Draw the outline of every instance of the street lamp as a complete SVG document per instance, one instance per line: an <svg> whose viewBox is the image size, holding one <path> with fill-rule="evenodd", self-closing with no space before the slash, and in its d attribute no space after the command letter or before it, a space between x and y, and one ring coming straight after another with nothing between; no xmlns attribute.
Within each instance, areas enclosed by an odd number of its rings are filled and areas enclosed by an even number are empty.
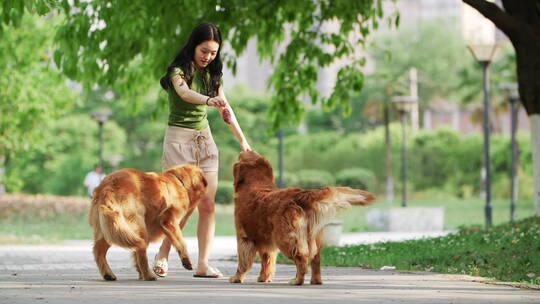
<svg viewBox="0 0 540 304"><path fill-rule="evenodd" d="M512 153L511 162L511 199L510 218L512 222L516 220L516 204L518 192L517 170L518 162L518 150L516 138L516 133L518 118L519 102L520 96L519 98L518 85L515 83L511 83L503 85L502 88L507 94L511 109L511 149Z"/></svg>
<svg viewBox="0 0 540 304"><path fill-rule="evenodd" d="M485 187L486 198L485 211L486 228L490 228L492 224L491 186L490 167L490 113L489 90L489 76L488 69L498 48L498 44L469 44L467 47L477 61L481 66L483 70L483 108L484 106L483 115L484 150Z"/></svg>
<svg viewBox="0 0 540 304"><path fill-rule="evenodd" d="M284 133L282 128L277 131L278 135L278 163L279 170L278 183L278 187L283 188L285 187L284 176Z"/></svg>
<svg viewBox="0 0 540 304"><path fill-rule="evenodd" d="M401 118L402 132L402 163L401 167L402 171L402 207L407 207L407 157L406 134L406 113L412 111L417 102L417 98L413 96L397 96L392 98L392 101L396 106Z"/></svg>
<svg viewBox="0 0 540 304"><path fill-rule="evenodd" d="M108 119L111 115L112 114L110 110L108 109L101 109L91 112L91 116L98 122L99 126L99 154L100 164L102 168L104 168L103 153L103 125Z"/></svg>

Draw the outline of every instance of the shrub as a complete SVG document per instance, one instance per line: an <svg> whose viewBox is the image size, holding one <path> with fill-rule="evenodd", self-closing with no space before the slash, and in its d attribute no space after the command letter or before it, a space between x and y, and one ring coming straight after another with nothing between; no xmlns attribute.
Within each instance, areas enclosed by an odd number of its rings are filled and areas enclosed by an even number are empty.
<svg viewBox="0 0 540 304"><path fill-rule="evenodd" d="M284 174L284 181L285 187L289 187L293 186L298 185L299 179L297 175L297 174L290 172L285 171ZM277 172L275 177L276 185L278 182L278 178L279 176Z"/></svg>
<svg viewBox="0 0 540 304"><path fill-rule="evenodd" d="M326 186L330 186L335 184L335 180L333 176L328 172L322 170L310 169L302 170L296 172L297 179L296 184L292 184L291 186L310 189L316 188L320 188Z"/></svg>
<svg viewBox="0 0 540 304"><path fill-rule="evenodd" d="M354 188L362 189L367 190L372 190L376 182L375 174L371 171L363 168L350 168L342 170L336 174L336 183L343 186L348 186Z"/></svg>
<svg viewBox="0 0 540 304"><path fill-rule="evenodd" d="M233 181L220 181L218 184L216 195L216 203L221 204L229 204L233 203L234 197Z"/></svg>
<svg viewBox="0 0 540 304"><path fill-rule="evenodd" d="M21 193L6 193L0 195L0 219L5 219L15 215L30 215L42 217L60 214L85 214L87 213L91 203L91 199L87 197L40 195L32 195Z"/></svg>

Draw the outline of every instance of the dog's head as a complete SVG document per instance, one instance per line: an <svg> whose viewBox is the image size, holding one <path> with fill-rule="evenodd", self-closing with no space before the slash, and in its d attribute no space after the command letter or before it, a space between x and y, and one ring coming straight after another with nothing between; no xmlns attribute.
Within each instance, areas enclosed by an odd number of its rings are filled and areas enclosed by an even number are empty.
<svg viewBox="0 0 540 304"><path fill-rule="evenodd" d="M176 166L166 171L166 173L169 173L175 176L184 186L188 192L189 198L191 202L199 202L206 193L208 184L203 172L199 167L192 165L179 165L181 166Z"/></svg>
<svg viewBox="0 0 540 304"><path fill-rule="evenodd" d="M254 181L260 184L268 183L269 184L274 185L274 180L272 167L268 160L256 152L254 151L244 151L240 153L237 161L234 165L233 169L233 173L235 190L243 184L246 183L250 183Z"/></svg>

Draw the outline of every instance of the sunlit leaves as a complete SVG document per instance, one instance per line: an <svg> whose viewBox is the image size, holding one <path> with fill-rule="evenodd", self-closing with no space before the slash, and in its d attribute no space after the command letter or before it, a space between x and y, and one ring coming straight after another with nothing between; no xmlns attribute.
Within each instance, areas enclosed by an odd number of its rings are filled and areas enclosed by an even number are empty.
<svg viewBox="0 0 540 304"><path fill-rule="evenodd" d="M350 42L364 39L377 19L383 17L381 0L337 1L286 1L272 2L223 0L219 1L135 1L120 0L113 2L98 0L87 2L76 2L76 8L67 6L66 0L62 2L68 20L57 33L58 51L55 55L55 61L71 77L88 85L96 83L113 87L122 94L133 94L133 85L125 81L133 75L145 74L149 76L139 82L135 90L139 92L157 86L159 76L163 74L174 53L180 48L195 25L202 22L213 22L220 27L224 40L228 42L232 50L231 54L223 54L227 65L236 71L235 57L245 50L249 41L255 37L257 44L257 51L261 59L268 59L275 65L269 85L273 92L273 103L270 114L274 128L287 124L299 122L304 112L301 102L308 95L314 102L337 103L331 99L323 99L313 89L317 83L319 67L327 66L341 58L348 58L354 61L355 48ZM360 88L358 73L348 71L340 78L346 85L336 84L337 91L333 96L339 99L339 103L348 102L347 93L338 91L351 89L346 86L355 83L355 89ZM331 23L337 24L337 31L326 32L324 25ZM352 32L358 32L364 38L350 38ZM134 60L145 64L133 66Z"/></svg>
<svg viewBox="0 0 540 304"><path fill-rule="evenodd" d="M54 8L59 6L59 0L4 0L0 7L0 14L1 18L0 23L0 32L2 32L4 25L12 25L16 26L20 25L23 16L25 12L36 13L40 15L44 15Z"/></svg>
<svg viewBox="0 0 540 304"><path fill-rule="evenodd" d="M381 0L369 0L269 1L265 2L229 0L207 1L165 1L157 0L141 1L119 0L113 2L104 0L84 1L52 0L6 0L3 5L1 13L5 24L18 24L22 15L26 11L44 14L56 8L62 11L67 17L66 21L57 31L54 61L69 78L82 82L87 89L95 84L112 87L121 94L135 96L157 86L158 80L176 52L185 42L192 28L202 22L213 22L221 28L223 39L229 43L233 51L229 54L223 54L225 63L235 72L236 68L235 57L242 54L250 40L256 38L257 52L261 59L269 59L275 66L269 85L273 93L273 105L270 113L274 128L287 124L299 122L304 112L301 102L308 96L315 103L321 102L324 108L349 102L346 91L349 84L355 84L353 90L360 88L359 72L348 71L338 78L345 83L336 85L336 90L329 99L322 98L314 89L318 76L317 70L345 57L355 63L355 48L364 41L383 16ZM325 29L328 24L337 24L337 31ZM352 33L358 33L359 37L352 38Z"/></svg>
<svg viewBox="0 0 540 304"><path fill-rule="evenodd" d="M27 15L20 21L19 26L5 26L0 45L0 111L2 119L0 121L0 155L4 156L23 151L27 151L31 148L38 149L45 148L43 144L43 130L47 125L48 121L61 115L70 109L77 101L73 92L66 84L66 80L54 66L50 57L54 26L57 22L53 18L46 26L39 22L37 17Z"/></svg>

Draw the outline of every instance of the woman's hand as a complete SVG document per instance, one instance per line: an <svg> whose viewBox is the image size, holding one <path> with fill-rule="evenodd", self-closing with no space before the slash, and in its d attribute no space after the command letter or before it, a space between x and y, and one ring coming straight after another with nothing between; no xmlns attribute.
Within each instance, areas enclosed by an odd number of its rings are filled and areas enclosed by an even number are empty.
<svg viewBox="0 0 540 304"><path fill-rule="evenodd" d="M209 106L218 107L225 107L227 104L225 100L221 97L219 96L215 96L217 97L213 97L209 98L206 104Z"/></svg>
<svg viewBox="0 0 540 304"><path fill-rule="evenodd" d="M252 151L252 149L248 143L246 142L248 141L244 141L240 143L241 147L241 151L244 152L248 151Z"/></svg>

